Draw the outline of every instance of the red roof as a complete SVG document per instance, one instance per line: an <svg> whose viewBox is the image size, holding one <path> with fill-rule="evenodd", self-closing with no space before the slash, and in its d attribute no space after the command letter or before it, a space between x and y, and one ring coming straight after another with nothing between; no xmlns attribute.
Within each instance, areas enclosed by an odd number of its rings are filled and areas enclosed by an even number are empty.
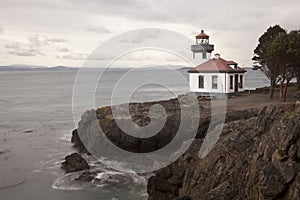
<svg viewBox="0 0 300 200"><path fill-rule="evenodd" d="M236 64L237 66L237 63L233 61L226 61L228 62L225 64L229 65L235 65Z"/></svg>
<svg viewBox="0 0 300 200"><path fill-rule="evenodd" d="M204 30L201 30L201 33L197 35L196 34L196 39L207 39L210 37L208 35L204 33Z"/></svg>
<svg viewBox="0 0 300 200"><path fill-rule="evenodd" d="M216 72L233 73L235 72L242 73L246 72L246 70L237 66L237 63L233 61L226 61L225 59L219 58L218 59L214 58L203 63L198 66L193 68L188 71L189 73L206 72ZM235 65L238 67L236 68L232 67L229 65Z"/></svg>

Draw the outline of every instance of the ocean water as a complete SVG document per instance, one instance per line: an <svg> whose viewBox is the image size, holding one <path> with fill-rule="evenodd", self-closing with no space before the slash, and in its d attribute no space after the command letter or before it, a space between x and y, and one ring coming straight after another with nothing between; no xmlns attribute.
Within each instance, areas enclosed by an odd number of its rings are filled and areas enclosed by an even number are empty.
<svg viewBox="0 0 300 200"><path fill-rule="evenodd" d="M247 70L245 77L245 88L252 89L268 86L270 85L270 81L269 80L262 71L258 70L253 70L250 68L245 69Z"/></svg>
<svg viewBox="0 0 300 200"><path fill-rule="evenodd" d="M31 199L69 200L94 199L145 199L146 179L130 174L122 174L126 176L133 176L134 180L129 187L116 187L96 188L75 184L66 177L60 167L61 163L66 155L77 151L72 148L70 141L71 133L75 126L72 110L72 97L74 83L82 86L80 93L76 96L81 102L85 102L85 97L91 95L91 91L85 86L98 75L95 71L85 72L85 79L76 79L76 71L54 71L44 72L33 71L29 72L0 72L0 200ZM115 99L114 103L125 103L128 98L132 101L147 101L172 98L179 94L188 93L188 86L186 70L180 70L179 73L185 78L178 82L179 78L169 74L167 70L156 70L138 71L131 73L127 81L121 82L127 71L115 70L106 73L97 84L97 89L92 92L95 97L95 107L110 105L112 92L115 88L116 83L121 83L120 90ZM254 88L268 85L268 79L259 71L248 70L245 83L245 88ZM77 113L83 112L89 105L76 103ZM147 82L145 86L137 88L131 84L143 80ZM157 84L157 78L164 80L168 87ZM105 161L102 167L106 173L110 173L109 169L105 168ZM135 90L128 90L132 85Z"/></svg>

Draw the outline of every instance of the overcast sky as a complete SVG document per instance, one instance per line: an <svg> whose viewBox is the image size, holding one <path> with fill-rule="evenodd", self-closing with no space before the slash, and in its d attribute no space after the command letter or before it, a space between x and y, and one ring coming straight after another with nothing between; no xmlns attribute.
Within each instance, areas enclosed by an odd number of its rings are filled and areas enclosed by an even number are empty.
<svg viewBox="0 0 300 200"><path fill-rule="evenodd" d="M78 0L53 0L49 1L35 0L0 0L0 65L19 64L52 66L56 65L81 66L85 59L95 48L108 39L118 34L140 28L162 28L178 32L192 39L203 29L210 35L210 42L215 45L215 53L220 53L223 58L236 61L242 66L248 66L252 64L253 49L256 47L259 37L269 26L277 24L288 30L300 29L300 10L300 0L253 0L249 1L237 0L216 0L212 1L192 0L99 0L82 1ZM151 62L160 62L165 56L153 56ZM138 59L139 54L128 57L128 61ZM147 35L140 35L136 40L143 41Z"/></svg>

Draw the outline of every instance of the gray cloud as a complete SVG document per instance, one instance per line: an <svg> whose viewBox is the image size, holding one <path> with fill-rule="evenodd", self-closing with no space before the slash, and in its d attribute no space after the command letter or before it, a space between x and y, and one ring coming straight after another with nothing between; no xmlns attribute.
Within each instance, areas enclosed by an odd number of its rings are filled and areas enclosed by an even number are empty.
<svg viewBox="0 0 300 200"><path fill-rule="evenodd" d="M149 40L158 39L161 35L161 31L157 29L145 29L147 30L142 30L134 34L127 34L127 37L120 40L121 43L138 44L144 43L148 41Z"/></svg>
<svg viewBox="0 0 300 200"><path fill-rule="evenodd" d="M6 44L5 47L5 48L10 49L16 49L20 48L20 44L18 43L8 43L10 44Z"/></svg>
<svg viewBox="0 0 300 200"><path fill-rule="evenodd" d="M222 1L220 0L210 1L188 0L190 1L173 0L171 4L169 0L151 0L143 1L139 0L115 1L104 0L100 1L96 0L91 0L86 4L83 12L93 13L95 15L101 16L105 15L108 16L124 18L128 20L135 20L144 23L158 23L161 25L170 23L188 25L195 28L195 32L203 29L212 31L233 32L240 35L246 34L249 35L263 32L269 26L278 23L288 29L293 29L298 26L297 21L300 17L300 12L296 9L300 7L300 0L289 0L287 3L280 0L254 0L250 1L230 0ZM82 5L81 0L72 0L73 5L77 10ZM244 42L249 43L253 41L245 41L237 35L233 35L237 43Z"/></svg>
<svg viewBox="0 0 300 200"><path fill-rule="evenodd" d="M34 35L32 36L28 36L28 40L30 44L30 45L38 47L46 45L49 45L57 43L65 43L66 41L65 39L61 38L51 38L43 36L38 35Z"/></svg>
<svg viewBox="0 0 300 200"><path fill-rule="evenodd" d="M65 36L72 45L82 45L88 51L93 45L93 41L99 41L99 36L90 34L87 39L86 32L92 32L108 36L110 32L113 34L125 31L149 26L150 27L165 28L180 32L192 36L197 34L202 28L211 36L211 40L215 45L216 49L223 55L239 59L241 57L247 59L251 64L251 58L259 37L268 27L275 24L279 24L288 30L299 29L298 19L300 18L300 14L299 10L300 4L300 0L291 0L287 1L277 0L254 0L250 1L232 0L221 1L221 0L210 1L192 0L187 1L177 0L149 0L145 1L141 0L90 0L86 2L79 0L62 0L41 1L37 2L34 0L23 1L19 0L2 0L0 9L1 17L1 23L5 24L5 34L6 32L6 25L14 28L14 33L16 37L24 37L24 33L31 33L64 34ZM25 49L30 49L27 45L31 45L31 49L42 49L46 46L55 45L61 45L66 42L63 38L52 38L40 36L31 36ZM129 38L122 41L123 45L135 44L144 42L145 38L151 40L151 35L138 35L137 38ZM80 57L70 51L67 57L72 58ZM43 16L48 20L41 20L39 16ZM78 30L78 27L84 27L83 30ZM101 40L107 39L104 36ZM186 31L182 28L187 27Z"/></svg>
<svg viewBox="0 0 300 200"><path fill-rule="evenodd" d="M39 49L31 47L27 45L22 45L19 43L12 43L10 44L6 44L5 47L7 49L7 53L12 55L21 56L34 56L43 55L43 56L46 55L39 50Z"/></svg>
<svg viewBox="0 0 300 200"><path fill-rule="evenodd" d="M280 0L258 0L246 1L234 0L220 1L222 0L209 1L189 0L188 2L180 0L173 0L171 4L169 0L149 0L145 1L139 0L125 0L127 1L117 0L113 1L109 0L90 0L84 3L80 0L67 0L63 2L58 0L44 1L37 3L33 0L25 1L4 1L2 7L6 10L17 9L17 13L21 13L25 10L31 10L35 13L39 13L52 14L50 18L58 25L68 24L69 26L78 20L67 18L62 18L64 13L71 14L77 13L72 16L81 18L90 14L96 16L108 16L119 17L147 22L151 21L161 23L179 23L188 24L200 28L224 30L245 30L250 27L243 27L244 24L255 19L255 25L259 26L267 20L269 24L274 23L274 19L287 18L292 19L287 16L296 15L294 19L298 19L300 15L297 11L300 5L299 0L289 0L287 3ZM29 20L34 21L40 21L33 14ZM91 28L91 31L97 31L97 28ZM250 28L256 28L252 24ZM102 32L101 27L98 31ZM86 20L82 19L81 22L86 21ZM54 10L55 15L52 15ZM52 25L51 20L49 24Z"/></svg>
<svg viewBox="0 0 300 200"><path fill-rule="evenodd" d="M70 52L70 49L66 47L57 47L56 50L60 52L66 53Z"/></svg>
<svg viewBox="0 0 300 200"><path fill-rule="evenodd" d="M97 27L93 26L89 26L91 27L87 27L86 30L88 32L93 32L101 34L111 33L112 32L108 29L102 26Z"/></svg>
<svg viewBox="0 0 300 200"><path fill-rule="evenodd" d="M65 43L66 41L66 39L62 38L44 38L44 42L47 44L60 43Z"/></svg>
<svg viewBox="0 0 300 200"><path fill-rule="evenodd" d="M32 46L40 47L41 46L45 45L45 42L44 41L40 36L36 35L34 36L28 36L29 45Z"/></svg>
<svg viewBox="0 0 300 200"><path fill-rule="evenodd" d="M85 60L87 56L87 54L80 53L76 53L72 52L73 53L69 53L64 55L56 56L56 58L61 59L76 60Z"/></svg>
<svg viewBox="0 0 300 200"><path fill-rule="evenodd" d="M198 26L204 25L213 27L217 27L221 26L225 28L229 29L239 23L240 20L255 18L257 19L269 14L272 9L277 8L281 9L282 5L282 1L272 0L262 1L258 0L246 1L233 0L223 1L207 1L191 0L187 2L180 0L173 0L171 4L168 0L150 0L146 1L136 0L131 0L123 1L119 0L115 1L104 0L100 1L96 0L90 0L85 6L85 11L99 15L121 16L132 19L144 21L153 21L191 24ZM82 1L78 0L73 0L68 3L72 2L73 6L77 8L82 7ZM293 3L299 5L296 0L291 0L287 6L293 7Z"/></svg>
<svg viewBox="0 0 300 200"><path fill-rule="evenodd" d="M41 51L42 47L47 46L58 43L62 43L66 42L66 40L62 38L54 38L37 35L27 36L28 42L29 43L18 43L20 42L13 43L9 43L4 46L7 50L7 53L12 55L21 56L36 56L40 55L44 56L47 55Z"/></svg>

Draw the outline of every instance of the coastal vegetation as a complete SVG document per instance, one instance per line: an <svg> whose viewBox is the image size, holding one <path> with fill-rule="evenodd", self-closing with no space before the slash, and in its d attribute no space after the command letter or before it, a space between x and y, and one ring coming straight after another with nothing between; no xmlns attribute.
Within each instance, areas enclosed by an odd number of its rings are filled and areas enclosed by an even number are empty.
<svg viewBox="0 0 300 200"><path fill-rule="evenodd" d="M287 92L288 86L292 79L296 77L297 83L297 89L300 90L300 31L298 30L288 31L277 25L268 28L262 35L259 39L259 43L254 51L254 56L252 60L254 61L254 68L262 70L266 75L270 81L270 98L272 99L274 96L274 89L279 83L280 91L280 96L279 94L280 101L286 101Z"/></svg>

